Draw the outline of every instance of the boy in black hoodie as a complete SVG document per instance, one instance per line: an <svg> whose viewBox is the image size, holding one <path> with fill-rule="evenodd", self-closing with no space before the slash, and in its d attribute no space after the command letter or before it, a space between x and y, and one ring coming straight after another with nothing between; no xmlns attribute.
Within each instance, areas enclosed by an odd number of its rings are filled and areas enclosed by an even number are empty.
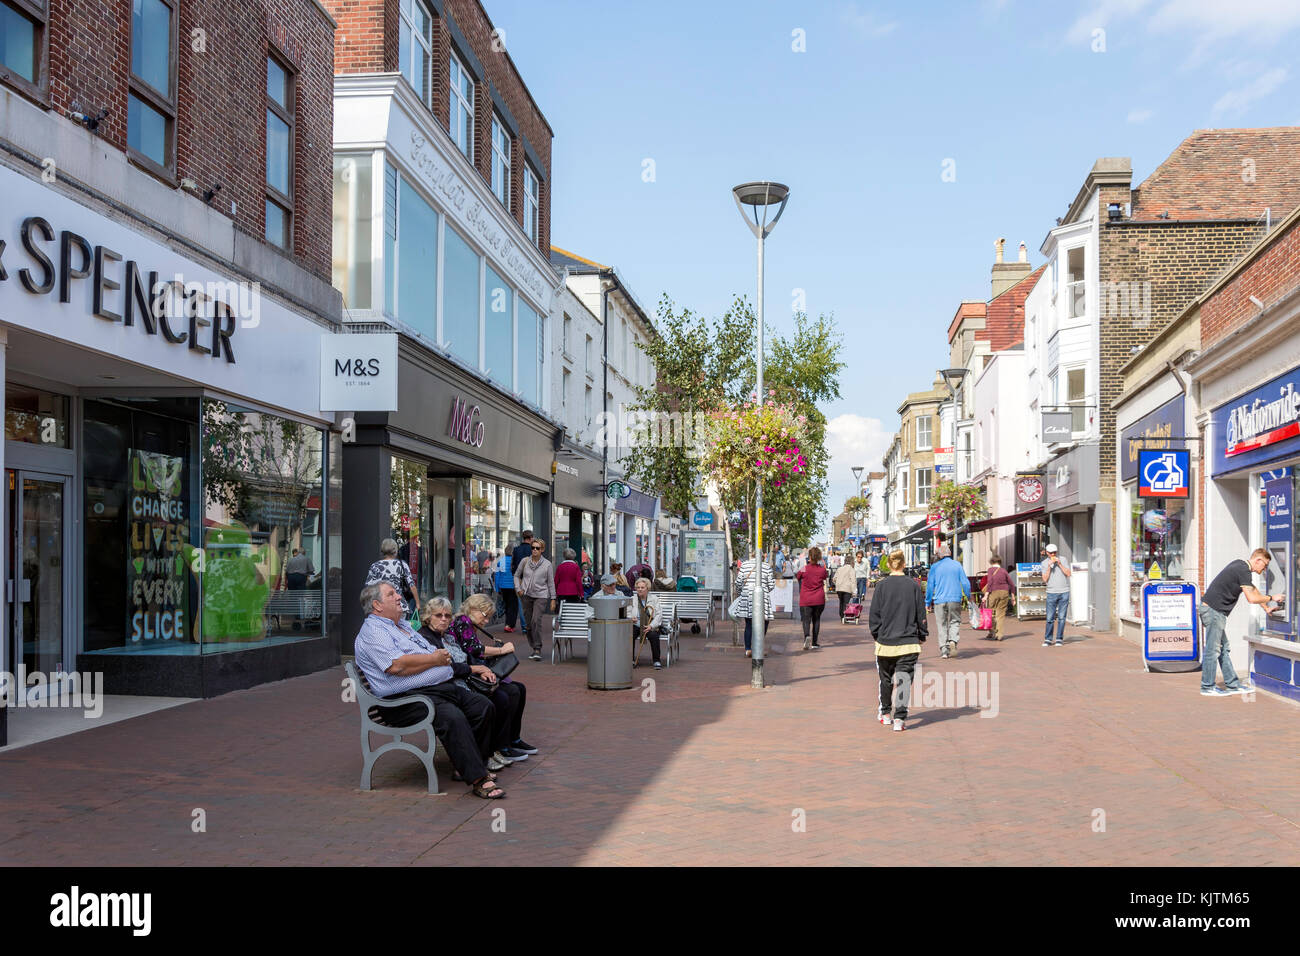
<svg viewBox="0 0 1300 956"><path fill-rule="evenodd" d="M876 586L869 617L869 629L875 642L880 693L878 720L885 725L892 725L894 731L904 731L907 716L913 672L928 631L924 592L915 581L903 573L905 558L900 550L888 556L889 576L882 579ZM894 675L898 675L898 687L894 687Z"/></svg>

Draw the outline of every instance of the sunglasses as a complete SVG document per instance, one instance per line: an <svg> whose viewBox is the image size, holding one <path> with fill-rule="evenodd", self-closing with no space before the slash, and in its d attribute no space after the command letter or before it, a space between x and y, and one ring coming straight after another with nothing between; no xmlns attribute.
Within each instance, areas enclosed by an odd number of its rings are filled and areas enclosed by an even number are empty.
<svg viewBox="0 0 1300 956"><path fill-rule="evenodd" d="M453 615L449 612L439 612L432 615L433 617L438 618L449 618Z"/></svg>
<svg viewBox="0 0 1300 956"><path fill-rule="evenodd" d="M541 547L534 547L530 550L541 552L539 551L545 550Z"/></svg>

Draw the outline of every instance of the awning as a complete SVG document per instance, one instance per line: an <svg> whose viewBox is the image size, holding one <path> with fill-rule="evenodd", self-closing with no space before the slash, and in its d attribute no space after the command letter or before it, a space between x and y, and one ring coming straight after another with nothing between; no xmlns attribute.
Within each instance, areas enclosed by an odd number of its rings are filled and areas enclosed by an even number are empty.
<svg viewBox="0 0 1300 956"><path fill-rule="evenodd" d="M1044 515L1044 507L1039 507L1034 509L1018 513L971 522L964 530L972 532L1038 519Z"/></svg>
<svg viewBox="0 0 1300 956"><path fill-rule="evenodd" d="M923 520L908 528L908 533L892 544L899 545L913 541L925 540L931 537L937 529L927 521Z"/></svg>

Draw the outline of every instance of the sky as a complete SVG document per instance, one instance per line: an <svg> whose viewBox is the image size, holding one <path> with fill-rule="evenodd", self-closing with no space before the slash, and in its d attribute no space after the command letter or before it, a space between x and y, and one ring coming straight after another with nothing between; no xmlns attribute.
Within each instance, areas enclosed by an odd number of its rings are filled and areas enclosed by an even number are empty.
<svg viewBox="0 0 1300 956"><path fill-rule="evenodd" d="M844 341L840 399L826 406L831 463L828 518L854 490L853 465L879 471L906 393L929 388L937 368L948 366L947 326L962 299L988 299L994 240L1005 236L1009 261L1024 240L1034 267L1043 261L1038 249L1100 156L1131 156L1135 187L1195 129L1300 125L1293 51L1300 31L1300 0L1133 0L882 3L816 0L799 5L758 0L661 0L657 3L482 0L519 71L552 128L552 243L618 269L649 314L666 293L678 306L718 316L736 294L756 295L756 246L731 198L732 185L767 178L790 186L789 204L766 246L766 320L777 332L789 332L795 308L833 315Z"/></svg>

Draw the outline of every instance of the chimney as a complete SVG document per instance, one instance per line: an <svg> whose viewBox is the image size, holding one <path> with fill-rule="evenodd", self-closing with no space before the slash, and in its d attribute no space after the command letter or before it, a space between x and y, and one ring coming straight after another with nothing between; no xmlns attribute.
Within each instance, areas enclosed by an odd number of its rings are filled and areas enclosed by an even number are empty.
<svg viewBox="0 0 1300 956"><path fill-rule="evenodd" d="M1019 249L1019 262L1009 263L1004 261L1003 248L1006 240L1000 237L995 243L995 262L992 267L991 298L995 298L1029 274L1032 270L1027 260L1027 250L1024 242L1021 242Z"/></svg>

